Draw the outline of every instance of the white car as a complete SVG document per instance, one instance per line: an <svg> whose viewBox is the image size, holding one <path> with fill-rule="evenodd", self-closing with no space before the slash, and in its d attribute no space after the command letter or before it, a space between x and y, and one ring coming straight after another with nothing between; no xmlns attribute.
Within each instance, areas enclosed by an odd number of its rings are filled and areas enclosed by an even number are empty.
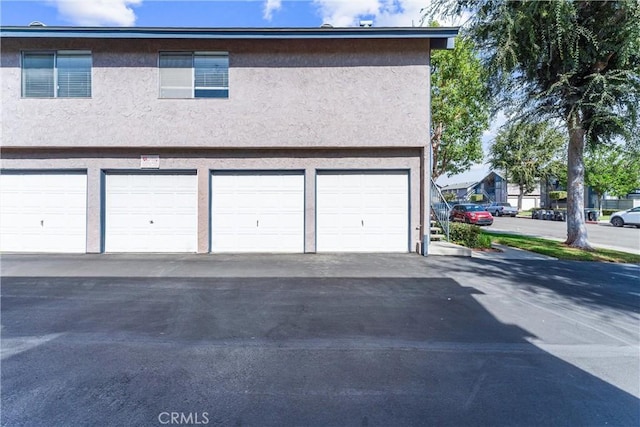
<svg viewBox="0 0 640 427"><path fill-rule="evenodd" d="M516 207L511 207L510 203L498 202L494 202L486 207L486 210L494 216L499 216L508 215L513 217L517 216L518 210Z"/></svg>
<svg viewBox="0 0 640 427"><path fill-rule="evenodd" d="M631 209L616 212L611 215L610 222L613 226L618 227L622 227L626 225L634 225L638 228L640 228L640 207L636 207Z"/></svg>

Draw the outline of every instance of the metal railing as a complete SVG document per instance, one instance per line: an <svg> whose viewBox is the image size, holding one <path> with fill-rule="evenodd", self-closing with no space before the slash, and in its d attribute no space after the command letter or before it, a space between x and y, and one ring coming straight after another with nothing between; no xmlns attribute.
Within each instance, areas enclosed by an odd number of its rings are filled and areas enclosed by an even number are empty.
<svg viewBox="0 0 640 427"><path fill-rule="evenodd" d="M430 190L431 198L430 203L432 215L435 218L442 229L447 241L449 241L450 231L449 223L450 224L449 216L451 208L445 199L439 188L431 178L431 192Z"/></svg>

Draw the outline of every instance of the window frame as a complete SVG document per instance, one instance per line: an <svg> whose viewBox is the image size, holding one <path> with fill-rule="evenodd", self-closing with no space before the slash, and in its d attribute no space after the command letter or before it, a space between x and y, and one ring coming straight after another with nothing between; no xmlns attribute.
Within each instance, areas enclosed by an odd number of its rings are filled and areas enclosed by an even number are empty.
<svg viewBox="0 0 640 427"><path fill-rule="evenodd" d="M91 99L93 95L93 54L91 50L85 49L61 49L59 50L22 50L20 56L21 86L21 98L26 99ZM59 90L58 55L77 55L79 56L84 55L88 56L90 61L89 72L89 96L59 96ZM25 55L53 55L53 96L28 96L26 93L25 78Z"/></svg>
<svg viewBox="0 0 640 427"><path fill-rule="evenodd" d="M158 98L161 99L218 99L229 99L229 91L230 87L229 82L229 69L230 71L229 60L230 56L228 51L175 51L159 51L157 58L158 80ZM190 97L178 97L162 96L162 92L163 88L162 83L162 74L161 59L163 55L169 56L174 55L178 56L181 55L191 55L191 77L190 81L191 85L191 93ZM196 73L195 58L198 56L206 56L226 58L227 62L226 71L226 75L227 83L226 87L202 87L196 86ZM220 90L226 90L226 96L221 97L211 96L213 97L196 96L196 90L205 90L209 89Z"/></svg>

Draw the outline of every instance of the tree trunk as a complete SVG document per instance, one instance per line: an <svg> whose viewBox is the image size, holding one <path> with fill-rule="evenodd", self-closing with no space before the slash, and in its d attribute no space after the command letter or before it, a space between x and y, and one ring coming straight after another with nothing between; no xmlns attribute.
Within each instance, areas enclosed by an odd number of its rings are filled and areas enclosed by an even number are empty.
<svg viewBox="0 0 640 427"><path fill-rule="evenodd" d="M568 119L569 136L568 157L567 205L567 239L565 243L573 247L589 250L592 249L588 241L587 231L585 223L584 208L584 160L585 132L582 126L581 120L578 112L572 112Z"/></svg>
<svg viewBox="0 0 640 427"><path fill-rule="evenodd" d="M519 190L517 206L518 211L521 211L522 209L523 199L524 191L524 187L523 185L519 185Z"/></svg>
<svg viewBox="0 0 640 427"><path fill-rule="evenodd" d="M599 217L602 217L603 215L603 208L604 194L600 195L601 194L596 195L598 196L599 212Z"/></svg>

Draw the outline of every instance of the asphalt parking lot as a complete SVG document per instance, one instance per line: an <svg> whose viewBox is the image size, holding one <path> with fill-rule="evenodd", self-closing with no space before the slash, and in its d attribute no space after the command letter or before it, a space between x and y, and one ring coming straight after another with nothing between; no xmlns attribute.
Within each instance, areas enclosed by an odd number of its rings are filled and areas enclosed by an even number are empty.
<svg viewBox="0 0 640 427"><path fill-rule="evenodd" d="M133 255L37 256L8 255L2 257L2 426L107 425L342 426L485 425L640 425L639 319L640 291L639 266L533 260L512 260L364 254L350 255L137 256Z"/></svg>

